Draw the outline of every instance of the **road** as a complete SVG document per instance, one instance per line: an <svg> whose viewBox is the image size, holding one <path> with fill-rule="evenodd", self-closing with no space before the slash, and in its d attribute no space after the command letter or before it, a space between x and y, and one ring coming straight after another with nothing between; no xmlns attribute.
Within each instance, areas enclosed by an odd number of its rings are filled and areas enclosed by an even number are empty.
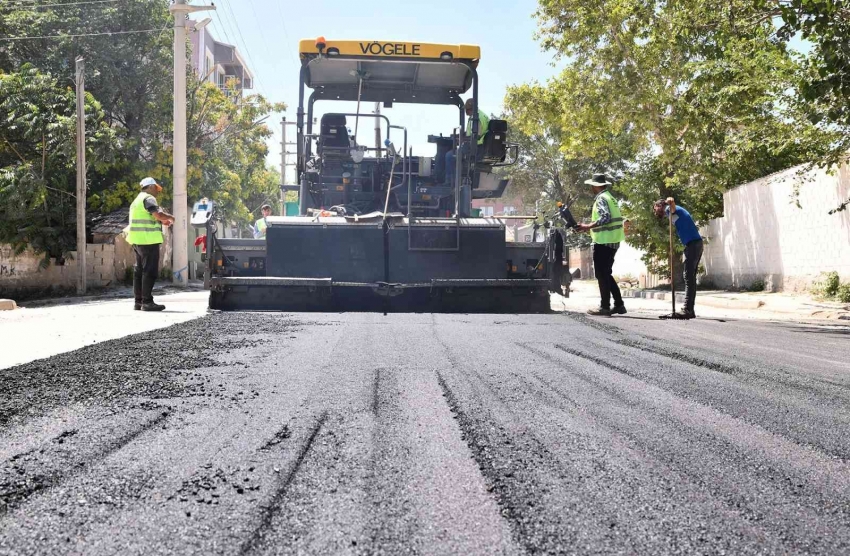
<svg viewBox="0 0 850 556"><path fill-rule="evenodd" d="M660 321L646 313L596 321L574 312L543 315L433 315L218 313L0 371L0 553L5 554L746 554L847 554L850 549L850 327L724 320Z"/></svg>

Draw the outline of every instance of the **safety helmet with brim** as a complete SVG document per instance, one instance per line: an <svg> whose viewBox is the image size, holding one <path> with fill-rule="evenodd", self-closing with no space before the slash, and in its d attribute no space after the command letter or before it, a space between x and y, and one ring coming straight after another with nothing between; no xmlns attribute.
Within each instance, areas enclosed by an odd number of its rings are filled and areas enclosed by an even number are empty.
<svg viewBox="0 0 850 556"><path fill-rule="evenodd" d="M140 188L143 190L151 186L155 186L158 192L162 192L162 186L156 182L155 178L147 177L140 181Z"/></svg>

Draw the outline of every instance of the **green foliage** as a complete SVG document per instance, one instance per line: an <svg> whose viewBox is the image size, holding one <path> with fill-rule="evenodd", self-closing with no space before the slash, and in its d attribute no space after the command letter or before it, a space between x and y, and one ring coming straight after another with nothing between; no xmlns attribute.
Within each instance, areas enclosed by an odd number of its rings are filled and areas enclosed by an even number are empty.
<svg viewBox="0 0 850 556"><path fill-rule="evenodd" d="M757 0L755 4L762 9L766 16L781 18L783 23L776 36L785 43L798 36L810 43L812 47L805 61L806 72L801 81L801 101L811 120L822 128L836 132L835 139L827 150L816 160L821 167L830 167L847 161L850 148L850 1L842 0ZM830 214L846 210L850 203L849 198L831 210Z"/></svg>
<svg viewBox="0 0 850 556"><path fill-rule="evenodd" d="M838 301L844 303L850 303L850 283L841 283L839 274L835 271L822 273L812 285L810 292L816 297Z"/></svg>
<svg viewBox="0 0 850 556"><path fill-rule="evenodd" d="M835 297L839 290L840 285L840 279L839 274L835 271L822 273L819 277L813 284L810 292L817 297L830 298Z"/></svg>
<svg viewBox="0 0 850 556"><path fill-rule="evenodd" d="M244 224L255 221L254 216L263 203L279 204L279 173L267 167L265 161L268 151L265 140L271 136L271 130L261 122L272 112L285 110L285 105L270 103L259 95L252 95L234 103L235 84L226 92L209 82L199 82L195 76L190 76L187 115L187 174L188 196L190 201L203 197L213 198L217 203L220 217ZM139 179L149 174L167 185L171 181L172 153L170 145L154 144L150 158L152 164L139 166L135 172L118 181L99 201L105 212L126 205L137 195ZM161 203L166 205L172 201L171 190L166 188L159 199Z"/></svg>
<svg viewBox="0 0 850 556"><path fill-rule="evenodd" d="M27 246L56 258L75 246L74 60L81 55L86 60L88 196L89 217L125 206L137 195L139 181L150 174L165 186L159 202L168 207L172 198L172 33L167 0L134 0L112 4L81 4L39 9L34 5L16 5L14 10L0 10L0 36L44 36L156 29L160 32L0 42L0 74L7 72L0 98L4 107L0 117L0 223L0 240L22 249ZM224 217L241 223L252 221L261 203L278 201L277 174L265 166L266 140L272 133L261 121L272 112L286 108L255 95L242 99L231 82L226 93L209 83L200 83L189 69L188 128L188 201L205 195L218 201ZM36 74L24 77L25 69Z"/></svg>
<svg viewBox="0 0 850 556"><path fill-rule="evenodd" d="M589 234L582 233L568 232L564 239L564 243L570 250L584 250L590 248L591 242Z"/></svg>
<svg viewBox="0 0 850 556"><path fill-rule="evenodd" d="M561 146L574 140L570 134L578 131L571 128L565 128L556 117L559 113L559 104L555 95L545 87L537 84L508 87L505 103L510 109L502 118L509 120L510 140L520 145L518 164L507 168L506 174L512 179L510 194L519 196L527 206L537 205L540 211L546 213L553 211L558 201L568 206L577 218L590 211L594 196L591 188L583 183L594 172L609 172L617 175L625 171L625 156L629 151L630 134L609 135L594 156L572 157Z"/></svg>
<svg viewBox="0 0 850 556"><path fill-rule="evenodd" d="M766 286L765 281L761 279L754 280L748 287L746 291L753 292L763 292Z"/></svg>
<svg viewBox="0 0 850 556"><path fill-rule="evenodd" d="M623 175L614 188L625 198L624 214L633 222L629 242L647 251L646 261L658 272L666 266L668 247L666 222L656 220L651 213L652 203L660 197L674 196L700 223L722 214L722 195L728 188L822 155L836 136L814 125L796 95L805 68L774 37L773 22L750 0L684 0L680 2L616 0L540 0L537 14L541 44L566 64L562 73L545 84L524 85L510 89L505 102L522 132L529 136L544 133L571 165L584 160L588 167L613 166L612 173Z"/></svg>
<svg viewBox="0 0 850 556"><path fill-rule="evenodd" d="M66 5L43 9L21 2L12 10L0 9L0 36L45 36L162 29L162 32L107 35L3 42L0 48L0 69L11 72L26 62L58 78L63 85L72 83L75 61L78 56L84 57L86 65L86 90L100 101L108 124L123 129L126 133L123 155L132 163L147 159L146 148L149 143L160 142L168 136L171 117L172 82L169 78L173 68L172 26L168 0L133 0L114 3Z"/></svg>
<svg viewBox="0 0 850 556"><path fill-rule="evenodd" d="M60 87L56 79L26 63L18 72L0 75L0 221L0 241L11 244L18 252L29 247L50 257L58 257L75 248L76 226L75 210L76 196L76 108L75 93L66 87ZM106 124L100 104L87 94L85 99L87 159L93 168L104 169L111 165L117 140L115 131Z"/></svg>

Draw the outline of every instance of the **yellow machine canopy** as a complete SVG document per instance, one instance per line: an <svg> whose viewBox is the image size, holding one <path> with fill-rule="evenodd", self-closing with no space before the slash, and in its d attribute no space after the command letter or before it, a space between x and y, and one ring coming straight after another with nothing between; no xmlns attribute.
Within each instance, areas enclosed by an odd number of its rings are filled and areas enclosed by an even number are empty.
<svg viewBox="0 0 850 556"><path fill-rule="evenodd" d="M321 38L314 40L302 40L299 45L303 83L314 90L315 100L357 100L360 81L362 77L361 101L369 102L388 102L438 104L457 104L459 96L471 87L480 55L479 46L383 41L328 41Z"/></svg>

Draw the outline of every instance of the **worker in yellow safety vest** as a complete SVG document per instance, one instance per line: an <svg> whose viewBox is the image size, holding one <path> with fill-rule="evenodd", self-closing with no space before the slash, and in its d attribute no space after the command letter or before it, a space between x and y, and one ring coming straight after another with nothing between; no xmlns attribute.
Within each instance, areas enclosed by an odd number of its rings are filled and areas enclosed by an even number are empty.
<svg viewBox="0 0 850 556"><path fill-rule="evenodd" d="M443 164L438 164L436 172L438 177L444 167L445 183L449 185L453 183L457 160L457 155L454 150L449 150L445 155ZM479 123L477 145L483 145L489 125L489 118L485 112L479 108L478 113ZM473 120L472 115L475 108L475 103L472 98L465 100L464 109L467 118L466 135L471 139L473 130ZM468 143L461 143L460 148L463 152L467 152Z"/></svg>
<svg viewBox="0 0 850 556"><path fill-rule="evenodd" d="M140 183L141 191L129 207L129 225L127 229L127 240L133 247L135 257L134 284L135 310L150 311L162 311L165 307L154 302L152 292L159 269L160 246L163 242L162 225L169 226L175 221L174 216L166 212L158 204L156 198L163 189L153 177L146 177Z"/></svg>
<svg viewBox="0 0 850 556"><path fill-rule="evenodd" d="M624 225L623 218L618 203L608 189L612 183L606 174L594 174L592 179L586 180L585 184L590 185L596 195L592 211L592 223L579 225L576 230L590 232L592 240L593 264L600 291L601 300L599 308L589 310L588 313L595 316L608 316L627 313L618 285L613 277L613 269L614 259L621 242L625 240ZM614 300L613 309L611 305L612 295Z"/></svg>
<svg viewBox="0 0 850 556"><path fill-rule="evenodd" d="M254 231L254 238L266 238L266 233L267 225L266 218L271 217L272 210L271 205L265 204L261 207L262 217L255 222Z"/></svg>

